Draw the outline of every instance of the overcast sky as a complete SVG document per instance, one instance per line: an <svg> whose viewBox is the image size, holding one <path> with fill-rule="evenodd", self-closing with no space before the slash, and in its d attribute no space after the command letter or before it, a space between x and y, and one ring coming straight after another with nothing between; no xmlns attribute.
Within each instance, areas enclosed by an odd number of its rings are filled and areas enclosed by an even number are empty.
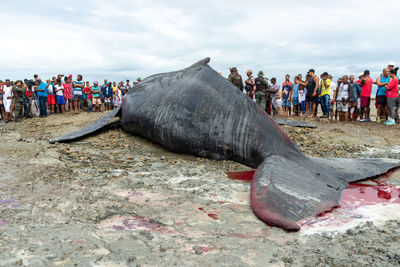
<svg viewBox="0 0 400 267"><path fill-rule="evenodd" d="M90 0L71 0L67 1L39 0L32 1L1 0L0 19L0 79L31 78L35 72L45 79L58 73L69 74L83 74L85 80L122 80L148 76L156 73L176 70L186 67L207 56L211 57L211 67L227 76L229 66L237 66L243 77L247 68L256 71L263 70L267 77L276 76L280 82L285 73L304 75L309 68L315 68L318 74L326 70L334 75L357 74L368 68L375 75L392 60L400 64L400 19L400 0L306 1L285 0L281 1L194 1L172 0L168 1Z"/></svg>

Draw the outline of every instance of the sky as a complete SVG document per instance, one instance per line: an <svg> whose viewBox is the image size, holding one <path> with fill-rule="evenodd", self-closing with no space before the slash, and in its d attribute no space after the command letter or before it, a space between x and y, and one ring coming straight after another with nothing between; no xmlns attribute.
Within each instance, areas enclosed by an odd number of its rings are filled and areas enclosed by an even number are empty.
<svg viewBox="0 0 400 267"><path fill-rule="evenodd" d="M172 0L168 1L90 0L34 0L1 0L0 19L0 80L31 78L36 73L42 78L52 77L56 74L82 74L85 80L102 80L106 78L113 81L142 78L158 73L182 69L206 57L211 57L210 66L227 76L231 66L236 66L242 75L250 68L255 73L262 69L268 78L275 77L281 82L287 72L293 76L300 73L304 76L310 67L316 69L317 74L327 71L336 77L346 74L357 74L369 68L374 79L391 60L400 64L400 22L399 18L400 0L307 1L284 0L280 1L236 1L212 0L194 1Z"/></svg>

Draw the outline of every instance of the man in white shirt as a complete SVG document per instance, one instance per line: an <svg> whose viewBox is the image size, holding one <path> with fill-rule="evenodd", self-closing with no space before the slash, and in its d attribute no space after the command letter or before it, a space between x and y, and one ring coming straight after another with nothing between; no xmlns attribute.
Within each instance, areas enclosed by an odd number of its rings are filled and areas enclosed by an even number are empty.
<svg viewBox="0 0 400 267"><path fill-rule="evenodd" d="M349 81L348 75L344 75L340 84L338 84L338 87L336 91L334 100L337 102L337 110L339 113L339 121L341 121L348 122L349 120L349 112L348 114L349 106L349 102L351 102L353 98L353 94L354 94L352 85Z"/></svg>

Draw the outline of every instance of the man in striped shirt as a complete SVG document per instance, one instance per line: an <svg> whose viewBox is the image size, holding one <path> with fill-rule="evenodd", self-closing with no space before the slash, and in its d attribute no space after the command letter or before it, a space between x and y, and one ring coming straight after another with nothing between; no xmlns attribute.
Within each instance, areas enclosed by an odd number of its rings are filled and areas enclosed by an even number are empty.
<svg viewBox="0 0 400 267"><path fill-rule="evenodd" d="M75 81L73 82L74 96L74 104L75 112L80 112L80 105L83 98L82 92L84 88L84 83L82 80L82 75L77 75L77 81Z"/></svg>

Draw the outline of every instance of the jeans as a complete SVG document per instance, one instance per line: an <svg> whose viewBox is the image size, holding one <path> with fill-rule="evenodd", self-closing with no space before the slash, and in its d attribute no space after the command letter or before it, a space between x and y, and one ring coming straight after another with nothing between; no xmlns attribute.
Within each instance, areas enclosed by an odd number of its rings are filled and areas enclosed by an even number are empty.
<svg viewBox="0 0 400 267"><path fill-rule="evenodd" d="M329 115L330 107L329 103L330 99L330 95L326 94L327 95L320 96L321 108L324 115Z"/></svg>
<svg viewBox="0 0 400 267"><path fill-rule="evenodd" d="M272 96L271 98L272 110L274 115L277 115L278 114L276 100L277 102L278 97L276 96Z"/></svg>
<svg viewBox="0 0 400 267"><path fill-rule="evenodd" d="M47 100L47 96L40 96L39 99L39 104L40 116L47 116L47 106L46 108Z"/></svg>

